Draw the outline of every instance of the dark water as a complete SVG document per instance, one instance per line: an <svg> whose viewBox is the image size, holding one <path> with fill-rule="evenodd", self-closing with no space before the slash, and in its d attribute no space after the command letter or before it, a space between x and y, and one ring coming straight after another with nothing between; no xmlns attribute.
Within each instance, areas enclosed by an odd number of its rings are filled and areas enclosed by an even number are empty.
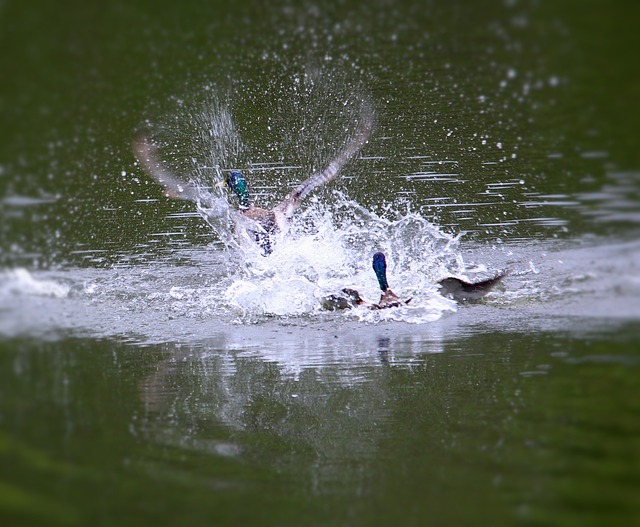
<svg viewBox="0 0 640 527"><path fill-rule="evenodd" d="M0 131L0 513L2 525L471 525L640 525L640 354L640 149L640 80L636 66L639 6L628 2L340 2L335 5L244 2L59 4L0 1L0 108L4 121ZM243 169L261 201L271 205L336 154L352 132L362 100L377 108L373 137L336 183L316 193L294 223L292 235L267 259L229 244L223 224L211 216L207 225L192 204L167 200L134 160L130 141L142 129L158 140L166 165L215 190L216 165ZM381 248L388 254L391 287L413 304L384 311L322 312L318 298L345 286L357 286L369 299L378 295L369 257ZM435 282L450 274L482 279L508 269L504 285L479 304L459 305L440 296Z"/></svg>

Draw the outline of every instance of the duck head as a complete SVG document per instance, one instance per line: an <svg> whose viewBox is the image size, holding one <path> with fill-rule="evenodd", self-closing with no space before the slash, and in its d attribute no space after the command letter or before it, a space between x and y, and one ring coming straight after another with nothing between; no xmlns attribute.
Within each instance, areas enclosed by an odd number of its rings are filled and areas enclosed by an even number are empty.
<svg viewBox="0 0 640 527"><path fill-rule="evenodd" d="M392 307L396 307L409 304L412 298L405 300L400 299L389 287L386 276L386 259L384 253L380 252L374 253L372 265L382 292L379 302L371 306L372 309L382 309Z"/></svg>
<svg viewBox="0 0 640 527"><path fill-rule="evenodd" d="M386 276L386 262L385 255L381 252L374 253L372 265L378 281L380 288L384 293L389 288Z"/></svg>
<svg viewBox="0 0 640 527"><path fill-rule="evenodd" d="M241 172L234 171L227 174L225 178L225 184L237 195L239 202L240 208L249 208L251 204L251 201L245 178Z"/></svg>

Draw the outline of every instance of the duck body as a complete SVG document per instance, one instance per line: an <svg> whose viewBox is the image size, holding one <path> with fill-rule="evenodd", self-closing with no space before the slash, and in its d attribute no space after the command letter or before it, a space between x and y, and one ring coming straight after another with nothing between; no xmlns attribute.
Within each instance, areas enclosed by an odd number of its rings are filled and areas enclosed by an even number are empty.
<svg viewBox="0 0 640 527"><path fill-rule="evenodd" d="M345 288L338 294L330 295L322 299L321 303L324 308L330 310L337 310L348 309L360 306L375 310L408 305L412 299L403 300L389 288L386 273L387 266L385 256L381 251L373 255L372 265L382 293L378 302L374 303L364 300L356 289ZM448 296L459 302L470 302L480 300L495 288L502 280L506 276L506 272L502 272L492 278L477 282L468 282L455 277L448 277L439 282L443 295Z"/></svg>
<svg viewBox="0 0 640 527"><path fill-rule="evenodd" d="M406 305L413 299L403 300L390 289L388 285L386 274L387 265L385 255L381 252L374 253L372 266L378 280L381 291L382 291L380 299L377 304L372 305L372 309L381 309Z"/></svg>
<svg viewBox="0 0 640 527"><path fill-rule="evenodd" d="M239 205L235 219L236 231L243 229L248 233L255 243L259 245L265 255L272 253L272 239L277 233L286 229L287 225L286 219L274 209L266 209L255 205L248 189L245 178L241 172L233 171L226 175L225 180L225 185L235 193L238 199Z"/></svg>
<svg viewBox="0 0 640 527"><path fill-rule="evenodd" d="M333 294L323 298L321 302L322 307L327 310L342 310L365 305L369 307L372 305L361 297L357 290L349 288L343 288L340 294Z"/></svg>
<svg viewBox="0 0 640 527"><path fill-rule="evenodd" d="M246 231L249 236L261 249L265 256L271 254L273 250L273 240L276 235L283 230L282 223L278 221L273 211L254 206L244 209L239 209L235 219L235 226L236 232Z"/></svg>
<svg viewBox="0 0 640 527"><path fill-rule="evenodd" d="M388 285L386 274L387 265L385 256L381 251L373 255L372 266L382 292L379 300L376 304L363 299L357 290L349 288L342 289L340 294L336 295L330 295L322 299L321 303L324 308L330 310L336 310L349 309L355 307L365 307L372 310L376 310L407 305L412 299L403 300L390 289Z"/></svg>

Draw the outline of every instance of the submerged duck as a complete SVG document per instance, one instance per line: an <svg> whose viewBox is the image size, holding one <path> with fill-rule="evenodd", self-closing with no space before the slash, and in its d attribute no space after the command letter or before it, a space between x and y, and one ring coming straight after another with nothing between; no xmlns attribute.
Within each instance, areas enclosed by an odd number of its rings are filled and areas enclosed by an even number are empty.
<svg viewBox="0 0 640 527"><path fill-rule="evenodd" d="M390 289L387 281L386 272L387 267L385 255L381 252L377 252L373 256L372 266L382 292L378 303L374 303L364 300L357 290L349 288L343 288L340 295L330 295L322 300L323 307L330 310L345 309L361 306L374 310L396 307L409 304L412 299L403 300Z"/></svg>
<svg viewBox="0 0 640 527"><path fill-rule="evenodd" d="M362 147L369 139L373 126L373 111L366 105L361 114L358 128L350 141L340 153L321 171L313 175L292 191L286 198L273 208L267 209L256 206L250 194L246 180L241 172L233 171L226 175L224 184L234 192L239 202L237 226L245 229L262 249L265 255L272 253L272 236L279 232L285 232L294 213L299 207L303 199L315 189L335 179L341 169ZM164 187L164 193L167 197L192 201L197 203L200 198L195 185L191 182L186 182L170 172L160 162L157 147L151 143L147 137L141 136L134 141L133 147L139 161L153 179Z"/></svg>
<svg viewBox="0 0 640 527"><path fill-rule="evenodd" d="M349 288L343 288L340 295L331 295L322 299L322 306L326 309L330 310L347 309L359 306L363 306L372 309L381 309L400 306L409 304L412 299L402 300L389 288L386 276L386 259L384 253L378 251L373 257L373 266L382 294L377 304L365 301L357 290ZM477 282L468 282L455 277L450 277L443 279L439 283L444 295L450 297L459 302L476 301L487 295L506 276L506 272L502 272L492 278Z"/></svg>
<svg viewBox="0 0 640 527"><path fill-rule="evenodd" d="M410 302L412 298L405 300L400 299L389 287L386 276L386 259L384 253L380 252L374 253L372 265L375 273L378 280L379 286L382 292L379 302L372 307L375 309L379 309L393 307L397 307L402 305L406 305Z"/></svg>
<svg viewBox="0 0 640 527"><path fill-rule="evenodd" d="M499 284L506 275L506 272L502 272L492 278L477 282L471 283L455 277L449 277L440 281L439 284L444 295L450 297L459 302L476 301L482 298L492 291L495 286Z"/></svg>

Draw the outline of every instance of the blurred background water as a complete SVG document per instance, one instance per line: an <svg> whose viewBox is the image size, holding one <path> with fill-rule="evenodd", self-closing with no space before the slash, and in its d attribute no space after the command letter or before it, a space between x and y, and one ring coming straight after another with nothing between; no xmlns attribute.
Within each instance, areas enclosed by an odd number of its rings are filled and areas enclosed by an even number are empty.
<svg viewBox="0 0 640 527"><path fill-rule="evenodd" d="M640 269L640 77L635 66L640 5L630 2L468 1L384 2L187 2L31 3L0 1L0 109L5 123L0 132L0 517L5 525L222 524L298 525L459 524L630 525L640 522L639 388ZM291 232L268 258L235 245L225 222L205 221L192 203L168 200L137 163L130 144L141 130L154 136L165 164L226 203L216 167L242 169L259 201L271 206L340 151L354 130L363 101L376 108L372 137L335 182L315 193L296 217ZM390 286L403 297L414 297L410 306L382 311L324 312L321 297L353 285L374 301L378 293L369 259L379 249L388 254ZM504 285L479 304L461 305L442 297L435 283L446 276L484 278L507 269Z"/></svg>

